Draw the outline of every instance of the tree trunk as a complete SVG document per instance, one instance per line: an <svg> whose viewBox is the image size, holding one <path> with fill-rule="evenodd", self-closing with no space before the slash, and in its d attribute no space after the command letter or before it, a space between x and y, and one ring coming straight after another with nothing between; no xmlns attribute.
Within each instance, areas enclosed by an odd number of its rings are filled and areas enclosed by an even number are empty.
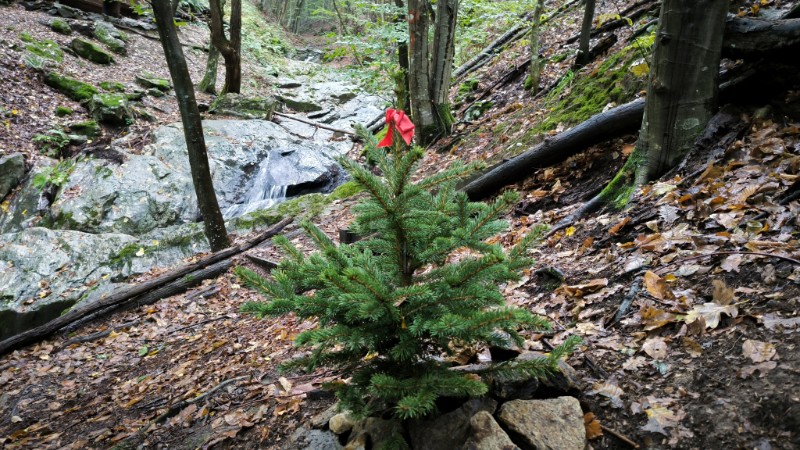
<svg viewBox="0 0 800 450"><path fill-rule="evenodd" d="M582 67L589 62L589 47L591 35L592 23L594 18L595 6L596 0L586 0L586 4L584 14L581 30L579 48L575 63L575 67L578 68Z"/></svg>
<svg viewBox="0 0 800 450"><path fill-rule="evenodd" d="M636 183L644 183L656 179L680 161L691 148L716 110L719 66L728 2L724 0L665 0L662 5L649 82L644 117L636 150L644 160L636 165Z"/></svg>
<svg viewBox="0 0 800 450"><path fill-rule="evenodd" d="M202 92L212 94L216 94L216 87L219 59L220 55L219 51L213 42L209 42L209 52L204 76L197 88ZM224 10L225 0L220 0L220 7ZM209 21L209 29L211 28L211 24Z"/></svg>
<svg viewBox="0 0 800 450"><path fill-rule="evenodd" d="M530 90L532 95L536 95L539 90L540 76L544 61L539 56L540 51L541 17L543 13L545 0L538 0L534 12L534 16L531 31L530 45L531 61L529 68L529 75L526 81L525 86Z"/></svg>
<svg viewBox="0 0 800 450"><path fill-rule="evenodd" d="M172 9L169 0L154 0L152 4L158 30L175 90L183 125L192 177L199 208L203 218L205 234L213 251L221 250L229 245L228 236L213 186L204 138L200 114L197 105L193 87L186 62L173 20Z"/></svg>
<svg viewBox="0 0 800 450"><path fill-rule="evenodd" d="M435 109L437 124L437 131L440 136L450 135L454 119L450 107L449 94L455 46L454 39L459 0L438 0L435 18L433 48L431 64L431 92L430 97Z"/></svg>
<svg viewBox="0 0 800 450"><path fill-rule="evenodd" d="M396 86L395 91L397 102L396 107L401 110L408 111L409 105L409 54L407 42L399 42L397 50L398 64L399 70L395 77ZM396 23L401 22L406 20L406 16L400 13L394 20ZM405 6L402 0L394 0L395 6L401 9Z"/></svg>
<svg viewBox="0 0 800 450"><path fill-rule="evenodd" d="M225 37L223 26L223 20L224 14L221 0L209 0L209 5L211 21L211 39L214 46L219 50L225 61L226 71L225 84L221 93L240 93L241 87L241 0L232 0L231 5L231 15L229 32L230 38Z"/></svg>
<svg viewBox="0 0 800 450"><path fill-rule="evenodd" d="M409 95L411 114L412 119L415 125L415 136L418 145L424 146L431 142L438 133L437 118L433 103L430 97L430 80L429 41L428 37L430 20L428 0L408 0L409 55Z"/></svg>

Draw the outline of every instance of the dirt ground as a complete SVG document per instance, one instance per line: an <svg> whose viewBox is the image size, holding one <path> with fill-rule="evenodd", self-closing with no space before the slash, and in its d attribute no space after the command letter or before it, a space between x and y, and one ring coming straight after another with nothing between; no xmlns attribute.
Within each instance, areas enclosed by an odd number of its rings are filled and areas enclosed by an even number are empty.
<svg viewBox="0 0 800 450"><path fill-rule="evenodd" d="M503 287L509 302L547 316L556 326L551 336L531 336L529 348L539 350L577 333L584 344L567 362L577 370L583 384L580 399L585 413L593 412L603 426L603 433L589 441L592 448L779 449L800 448L800 244L800 201L780 202L800 175L800 94L790 91L744 108L740 115L749 124L737 139L715 155L696 155L676 174L638 190L623 211L602 211L553 235L532 250L538 262L517 283ZM135 442L147 448L280 448L292 432L334 402L319 386L337 378L338 374L322 372L305 375L277 373L276 365L298 353L292 337L313 324L287 317L262 321L238 312L241 303L259 298L228 273L184 294L121 312L0 357L0 445L4 448L104 448ZM509 246L538 223L555 224L597 193L623 163L636 137L628 135L591 148L554 167L538 169L516 187L524 199L506 216L512 226L497 239ZM69 102L54 94L14 60L15 54L0 44L0 79L11 82L0 93L7 108L25 112L8 118L12 128L0 127L0 146L34 152L29 137L53 123L52 108ZM430 174L450 161L487 157L482 150L501 147L493 136L482 135L429 151L420 171ZM15 42L22 27L47 33L37 15L15 8L2 8L0 42ZM313 221L335 239L349 221L356 198L336 201ZM519 86L513 83L494 94L497 107L471 129L505 119L503 106L531 100ZM143 64L164 67L157 59L158 42L131 36L153 60L142 57ZM510 58L502 58L482 75L488 79L516 63ZM563 20L563 37L576 27L575 10ZM166 98L161 120L174 120L175 108ZM274 261L281 257L267 244L256 253ZM299 245L310 250L304 237L293 233L293 226L287 230ZM126 65L124 76L131 78L140 68ZM563 282L547 274L562 272ZM148 129L122 131L145 135ZM202 63L192 59L195 74Z"/></svg>

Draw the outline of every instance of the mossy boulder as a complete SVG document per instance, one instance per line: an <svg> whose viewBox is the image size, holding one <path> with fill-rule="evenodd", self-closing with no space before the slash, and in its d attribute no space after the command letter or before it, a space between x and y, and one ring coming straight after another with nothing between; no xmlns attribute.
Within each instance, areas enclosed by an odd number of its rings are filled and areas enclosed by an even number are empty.
<svg viewBox="0 0 800 450"><path fill-rule="evenodd" d="M55 109L55 115L58 117L63 117L67 116L72 115L74 111L71 108L63 106L57 106Z"/></svg>
<svg viewBox="0 0 800 450"><path fill-rule="evenodd" d="M111 92L125 92L126 86L122 83L114 81L104 81L99 83L99 87L106 91Z"/></svg>
<svg viewBox="0 0 800 450"><path fill-rule="evenodd" d="M157 89L164 92L168 91L172 88L169 80L161 78L156 77L148 73L142 73L136 76L136 82L143 87L148 89L153 88Z"/></svg>
<svg viewBox="0 0 800 450"><path fill-rule="evenodd" d="M299 112L313 112L320 111L324 108L318 104L312 101L307 99L305 100L291 97L287 95L279 95L276 97L288 107L293 110Z"/></svg>
<svg viewBox="0 0 800 450"><path fill-rule="evenodd" d="M126 42L126 36L110 23L101 21L95 23L93 35L97 40L104 44L113 52L122 55L127 55Z"/></svg>
<svg viewBox="0 0 800 450"><path fill-rule="evenodd" d="M89 137L95 137L100 135L101 131L99 124L94 120L88 120L86 121L76 122L68 125L67 127L69 131L76 134L83 135Z"/></svg>
<svg viewBox="0 0 800 450"><path fill-rule="evenodd" d="M63 61L63 52L59 46L55 41L49 39L37 40L33 39L28 33L20 33L20 39L26 42L26 48L28 52L41 58L54 61L60 63Z"/></svg>
<svg viewBox="0 0 800 450"><path fill-rule="evenodd" d="M55 18L50 22L50 26L51 30L61 34L68 35L72 34L73 31L69 23L64 20L59 18Z"/></svg>
<svg viewBox="0 0 800 450"><path fill-rule="evenodd" d="M45 77L45 83L70 98L77 101L89 100L96 94L99 92L97 88L90 84L68 77L59 74L55 72L50 72Z"/></svg>
<svg viewBox="0 0 800 450"><path fill-rule="evenodd" d="M115 93L103 93L93 95L89 104L89 109L94 120L100 123L122 126L132 123L134 119L133 113L125 94Z"/></svg>
<svg viewBox="0 0 800 450"><path fill-rule="evenodd" d="M165 92L159 89L155 88L148 88L146 92L149 96L158 98L166 96Z"/></svg>
<svg viewBox="0 0 800 450"><path fill-rule="evenodd" d="M128 93L126 93L126 97L127 97L129 101L139 101L143 99L146 94L146 92L142 90L137 89L132 92Z"/></svg>
<svg viewBox="0 0 800 450"><path fill-rule="evenodd" d="M74 38L69 46L81 57L97 64L106 65L114 63L113 56L94 43L80 38Z"/></svg>
<svg viewBox="0 0 800 450"><path fill-rule="evenodd" d="M218 97L210 106L209 112L217 114L223 114L250 119L263 119L270 120L277 107L278 103L276 99L272 97L260 97L248 98L238 94L229 93Z"/></svg>

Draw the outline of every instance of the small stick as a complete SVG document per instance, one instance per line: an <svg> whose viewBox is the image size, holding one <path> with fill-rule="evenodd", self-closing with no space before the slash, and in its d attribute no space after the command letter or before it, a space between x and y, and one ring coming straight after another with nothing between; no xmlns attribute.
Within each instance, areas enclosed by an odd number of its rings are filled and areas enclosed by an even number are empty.
<svg viewBox="0 0 800 450"><path fill-rule="evenodd" d="M85 343L97 340L108 336L112 331L116 331L122 329L131 327L136 325L141 321L137 320L127 322L111 327L104 331L98 332L83 336L79 337L72 338L68 340L60 346L59 350L67 347L71 345L76 344Z"/></svg>
<svg viewBox="0 0 800 450"><path fill-rule="evenodd" d="M605 432L607 432L612 435L619 439L630 446L635 449L639 449L641 447L633 441L617 431L611 428L605 426L601 424L601 429Z"/></svg>
<svg viewBox="0 0 800 450"><path fill-rule="evenodd" d="M800 260L799 260L784 256L760 252L738 251L717 251L717 252L689 257L671 262L657 269L656 272L659 272L664 269L673 265L679 264L690 261L700 259L711 256L740 254L743 255L751 255L778 258L790 262L797 265L800 265Z"/></svg>

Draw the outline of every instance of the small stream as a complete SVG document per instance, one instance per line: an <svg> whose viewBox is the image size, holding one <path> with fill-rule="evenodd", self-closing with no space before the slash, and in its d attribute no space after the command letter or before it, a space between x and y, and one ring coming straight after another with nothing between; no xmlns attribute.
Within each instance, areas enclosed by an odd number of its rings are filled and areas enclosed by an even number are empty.
<svg viewBox="0 0 800 450"><path fill-rule="evenodd" d="M229 206L223 213L223 217L226 219L237 217L261 209L266 209L285 200L288 186L275 184L269 172L270 156L268 155L259 165L258 171L253 179L253 183L249 190L242 196L242 202Z"/></svg>

